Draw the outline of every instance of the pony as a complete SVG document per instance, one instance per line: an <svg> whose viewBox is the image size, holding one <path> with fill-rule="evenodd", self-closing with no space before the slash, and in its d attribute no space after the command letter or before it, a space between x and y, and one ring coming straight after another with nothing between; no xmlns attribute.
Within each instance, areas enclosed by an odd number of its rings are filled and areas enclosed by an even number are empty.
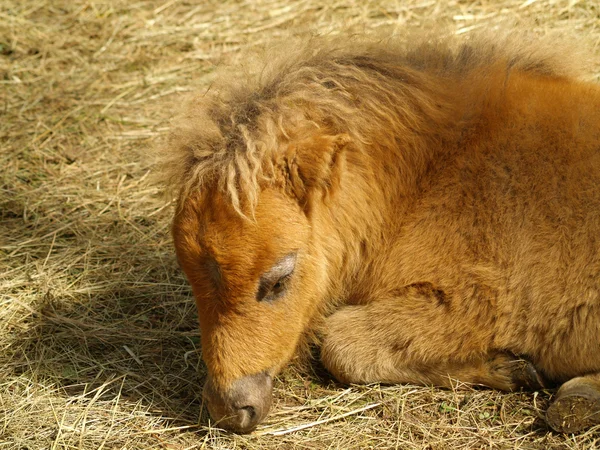
<svg viewBox="0 0 600 450"><path fill-rule="evenodd" d="M252 431L267 415L271 402L273 377L311 342L319 345L322 364L342 383L411 383L450 387L457 381L508 391L561 385L545 416L550 428L573 433L600 422L600 87L584 80L571 55L555 45L520 36L481 36L461 41L439 37L419 40L316 37L278 52L267 52L258 70L224 70L209 91L193 97L173 126L164 153L165 181L178 198L171 231L178 261L190 284L197 304L203 357L208 373L203 392L212 418L222 427L240 433Z"/></svg>

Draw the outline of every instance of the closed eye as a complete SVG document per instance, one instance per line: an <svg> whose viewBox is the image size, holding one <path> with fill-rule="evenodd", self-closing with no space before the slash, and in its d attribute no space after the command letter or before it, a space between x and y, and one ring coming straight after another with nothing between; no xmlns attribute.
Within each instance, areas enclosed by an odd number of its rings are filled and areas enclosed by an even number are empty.
<svg viewBox="0 0 600 450"><path fill-rule="evenodd" d="M274 295L279 295L277 294L282 293L287 289L287 285L290 279L291 279L292 273L289 274L282 277L275 283L271 289L271 290Z"/></svg>
<svg viewBox="0 0 600 450"><path fill-rule="evenodd" d="M284 280L282 279L278 280L273 286L271 290L274 292L276 292L281 291L284 287Z"/></svg>
<svg viewBox="0 0 600 450"><path fill-rule="evenodd" d="M288 255L276 264L266 273L261 277L256 296L257 301L273 301L281 297L286 293L290 281L294 272L296 259L296 254L294 253Z"/></svg>
<svg viewBox="0 0 600 450"><path fill-rule="evenodd" d="M279 298L284 295L287 289L290 278L291 280L292 272L280 278L273 283L266 280L260 281L259 288L257 294L257 301L273 301Z"/></svg>

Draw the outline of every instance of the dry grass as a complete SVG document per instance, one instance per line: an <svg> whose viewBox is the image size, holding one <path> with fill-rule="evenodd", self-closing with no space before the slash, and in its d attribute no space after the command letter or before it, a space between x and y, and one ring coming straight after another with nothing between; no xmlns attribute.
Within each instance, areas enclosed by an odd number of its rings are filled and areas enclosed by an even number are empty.
<svg viewBox="0 0 600 450"><path fill-rule="evenodd" d="M182 1L3 0L0 5L0 323L0 449L301 448L433 448L595 448L598 432L569 436L549 432L540 418L551 394L510 394L462 388L451 391L415 387L339 386L319 373L288 369L275 384L275 404L267 423L251 436L230 435L210 426L200 398L203 372L199 354L195 312L189 289L173 258L168 230L171 207L160 200L156 186L151 183L151 148L159 144L183 92L206 88L217 65L239 59L241 49L271 42L288 33L338 33L342 28L361 33L384 27L400 33L405 27L427 28L436 24L461 34L507 21L527 25L538 35L554 31L585 41L597 57L600 43L600 8L596 1L558 0L449 1L407 0L403 1L231 0ZM592 65L592 77L598 78L600 65Z"/></svg>

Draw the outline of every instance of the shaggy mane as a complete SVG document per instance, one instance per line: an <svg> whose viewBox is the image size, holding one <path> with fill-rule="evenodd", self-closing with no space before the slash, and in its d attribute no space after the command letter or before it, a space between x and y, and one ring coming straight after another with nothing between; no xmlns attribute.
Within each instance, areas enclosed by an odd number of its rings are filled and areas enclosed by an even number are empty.
<svg viewBox="0 0 600 450"><path fill-rule="evenodd" d="M512 36L477 36L459 43L457 38L413 39L409 44L399 39L367 40L363 38L314 38L266 52L254 69L238 76L225 75L230 68L223 69L209 92L195 96L175 123L162 156L164 172L169 188L182 197L207 185L215 185L230 198L234 208L241 214L245 204L252 213L262 185L273 181L273 160L281 144L315 131L333 135L343 133L349 135L356 150L366 151L373 142L389 141L388 147L404 150L402 158L409 165L411 156L409 149L420 145L415 142L423 136L441 138L459 122L477 111L478 95L485 91L491 79L500 76L505 80L514 69L550 77L579 77L582 71L573 63L572 52L557 50L554 42L541 43L528 36ZM457 94L457 85L466 91Z"/></svg>

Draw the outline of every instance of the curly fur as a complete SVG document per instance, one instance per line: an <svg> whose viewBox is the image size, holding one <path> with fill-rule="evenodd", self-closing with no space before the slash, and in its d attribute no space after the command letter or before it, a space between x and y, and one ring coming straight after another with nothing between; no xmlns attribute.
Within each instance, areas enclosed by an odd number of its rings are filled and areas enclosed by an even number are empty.
<svg viewBox="0 0 600 450"><path fill-rule="evenodd" d="M267 52L261 59L263 66L254 73L232 78L229 68L222 70L208 92L197 96L190 101L185 112L175 121L168 144L162 155L163 165L161 172L174 192L186 194L214 181L228 195L235 209L242 215L241 202L246 201L251 212L256 204L262 183L274 182L272 159L284 143L319 128L326 128L329 134L346 133L358 149L366 152L372 141L401 152L399 170L409 175L414 172L414 165L427 161L431 142L424 143L422 138L444 140L457 130L457 117L464 121L477 114L482 93L510 76L511 70L523 71L558 77L576 77L582 72L573 56L579 52L569 49L569 61L563 59L564 50L549 42L541 44L531 37L513 33L502 36L478 35L464 42L444 36L403 39L394 38L380 39L319 37L310 39Z"/></svg>

